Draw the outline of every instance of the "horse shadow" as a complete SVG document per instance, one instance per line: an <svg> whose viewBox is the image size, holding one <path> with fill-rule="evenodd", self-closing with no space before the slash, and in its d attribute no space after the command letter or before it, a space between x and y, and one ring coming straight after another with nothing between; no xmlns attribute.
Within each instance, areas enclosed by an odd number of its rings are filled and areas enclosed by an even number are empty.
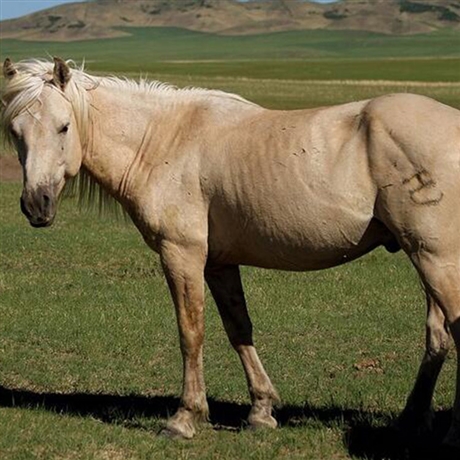
<svg viewBox="0 0 460 460"><path fill-rule="evenodd" d="M328 427L339 427L343 433L343 441L350 455L355 458L374 460L448 460L459 459L458 454L441 450L441 440L447 431L451 417L451 411L440 411L435 414L435 431L422 441L411 439L403 435L393 426L396 419L395 414L373 412L357 409L349 409L335 406L317 407L306 403L302 405L287 405L276 409L276 417L281 427L295 428L304 426L313 422ZM11 389L0 386L0 408L39 408L65 415L90 417L109 424L121 424L130 428L143 428L138 422L140 417L166 418L175 411L179 404L179 398L172 396L130 396L78 393L69 394L43 393L17 389ZM250 408L249 404L241 404L208 398L211 416L211 423L214 429L236 431L244 429Z"/></svg>

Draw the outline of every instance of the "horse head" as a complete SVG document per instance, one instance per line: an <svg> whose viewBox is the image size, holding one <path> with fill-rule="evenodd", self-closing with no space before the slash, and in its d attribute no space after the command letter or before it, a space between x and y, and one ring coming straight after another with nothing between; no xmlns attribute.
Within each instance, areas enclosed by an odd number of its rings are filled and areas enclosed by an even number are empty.
<svg viewBox="0 0 460 460"><path fill-rule="evenodd" d="M43 227L51 225L55 217L58 198L67 179L75 176L81 167L82 159L82 148L73 105L68 94L68 87L71 80L71 69L61 58L54 58L54 69L50 69L49 73L42 75L21 72L9 59L4 60L3 73L7 82L3 100L3 120L5 133L16 149L23 172L23 189L21 197L21 209L33 227Z"/></svg>

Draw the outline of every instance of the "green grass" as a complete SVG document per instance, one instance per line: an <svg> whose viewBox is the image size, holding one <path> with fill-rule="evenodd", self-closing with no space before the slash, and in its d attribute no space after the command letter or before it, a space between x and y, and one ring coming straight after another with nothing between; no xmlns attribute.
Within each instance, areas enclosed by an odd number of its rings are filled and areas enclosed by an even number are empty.
<svg viewBox="0 0 460 460"><path fill-rule="evenodd" d="M432 81L451 82L458 82L460 78L460 59L456 58L435 59L429 58L420 59L416 58L404 59L395 58L391 59L369 59L301 60L295 59L289 60L231 61L208 62L204 61L194 62L168 62L160 61L146 66L143 72L206 77L213 76L264 79L276 79L283 80L287 78L298 81L307 80L325 81L332 80L380 80L428 82ZM132 72L132 66L128 65L123 71ZM95 71L98 67L98 63L94 63ZM93 63L88 65L93 68ZM123 72L122 68L117 72Z"/></svg>
<svg viewBox="0 0 460 460"><path fill-rule="evenodd" d="M446 29L427 34L408 36L393 36L357 31L298 31L246 36L223 36L170 28L130 28L132 36L113 39L63 43L43 42L26 42L15 40L2 40L0 56L3 60L7 55L15 60L25 58L57 55L79 61L86 59L90 68L99 71L183 73L195 75L215 75L275 78L314 79L413 79L423 81L458 81L460 73L460 32ZM169 61L200 61L205 60L219 61L214 63L199 62L178 64Z"/></svg>

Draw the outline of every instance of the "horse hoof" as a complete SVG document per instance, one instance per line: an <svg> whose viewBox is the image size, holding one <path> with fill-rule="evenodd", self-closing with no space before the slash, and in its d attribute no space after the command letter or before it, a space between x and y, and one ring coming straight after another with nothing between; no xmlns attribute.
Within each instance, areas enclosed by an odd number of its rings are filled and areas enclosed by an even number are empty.
<svg viewBox="0 0 460 460"><path fill-rule="evenodd" d="M184 439L184 437L178 432L177 431L166 428L164 428L159 433L161 437L164 437L170 439L176 440L180 439Z"/></svg>
<svg viewBox="0 0 460 460"><path fill-rule="evenodd" d="M170 439L192 439L196 431L192 420L188 420L186 417L180 416L183 414L179 413L168 421L165 428L161 431L161 435Z"/></svg>
<svg viewBox="0 0 460 460"><path fill-rule="evenodd" d="M160 431L160 436L170 439L175 440L185 440L192 439L195 433L186 431L179 430L176 428L172 428L166 427Z"/></svg>
<svg viewBox="0 0 460 460"><path fill-rule="evenodd" d="M278 426L277 422L275 418L271 416L267 416L263 417L252 417L248 420L249 424L248 429L252 430L269 429L274 429Z"/></svg>

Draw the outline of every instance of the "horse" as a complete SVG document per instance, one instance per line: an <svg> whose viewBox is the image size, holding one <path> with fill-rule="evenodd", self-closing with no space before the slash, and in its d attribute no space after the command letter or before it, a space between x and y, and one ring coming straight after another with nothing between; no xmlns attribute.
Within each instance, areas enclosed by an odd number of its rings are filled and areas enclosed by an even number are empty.
<svg viewBox="0 0 460 460"><path fill-rule="evenodd" d="M68 60L4 61L3 72L6 83L3 93L2 125L6 138L15 146L23 172L22 211L34 228L52 225L62 190L80 172L86 174L88 184L97 183L108 195L120 203L142 235L147 245L158 253L176 311L183 365L183 386L178 411L166 421L165 435L190 439L209 414L203 373L204 293L206 282L220 313L226 333L244 368L251 400L249 427L277 427L272 410L279 397L257 354L240 276L239 265L298 271L325 269L354 260L381 245L391 252L403 250L417 270L427 297L426 347L416 380L400 419L403 425L425 433L432 421L432 398L437 378L453 339L457 353L457 379L452 421L444 442L459 449L460 443L460 111L426 97L412 94L393 94L358 102L307 110L268 110L235 94L197 88L180 89L164 83L92 76Z"/></svg>

